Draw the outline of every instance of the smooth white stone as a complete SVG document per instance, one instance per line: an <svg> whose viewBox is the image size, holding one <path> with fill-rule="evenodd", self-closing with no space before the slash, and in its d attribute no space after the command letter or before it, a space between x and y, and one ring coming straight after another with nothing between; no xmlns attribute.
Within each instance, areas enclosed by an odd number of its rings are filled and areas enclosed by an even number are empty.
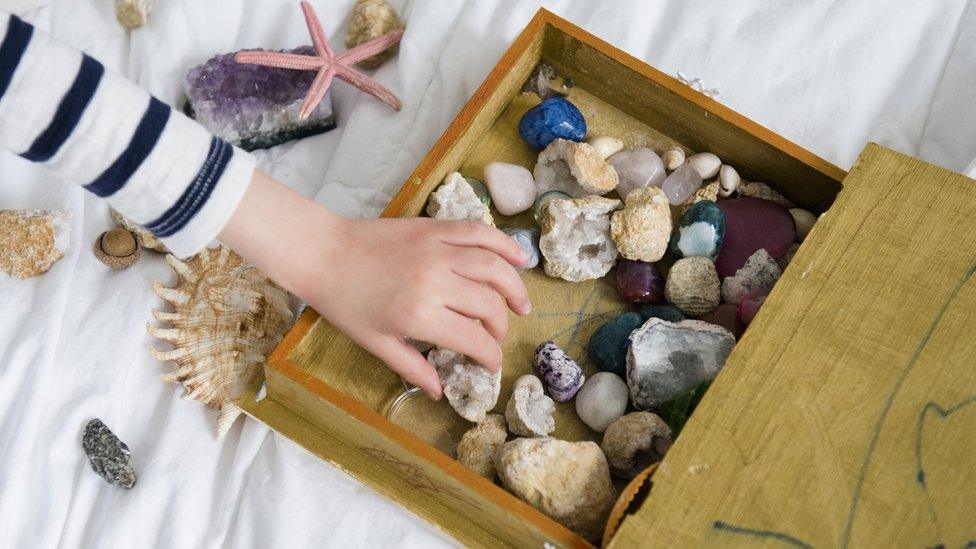
<svg viewBox="0 0 976 549"><path fill-rule="evenodd" d="M586 141L597 150L604 160L624 149L624 145L623 141L617 138L609 136L598 136Z"/></svg>
<svg viewBox="0 0 976 549"><path fill-rule="evenodd" d="M495 206L499 213L508 216L518 214L531 208L534 203L536 195L536 186L532 173L527 169L518 165L501 162L493 162L484 167L484 178Z"/></svg>
<svg viewBox="0 0 976 549"><path fill-rule="evenodd" d="M663 161L655 152L648 148L642 147L632 150L619 152L607 160L616 171L619 177L619 182L617 188L618 195L624 200L635 189L650 186L659 187L665 181L666 175Z"/></svg>
<svg viewBox="0 0 976 549"><path fill-rule="evenodd" d="M789 211L793 217L796 225L796 242L803 242L817 220L816 216L809 211L799 208L791 208Z"/></svg>
<svg viewBox="0 0 976 549"><path fill-rule="evenodd" d="M726 165L722 165L719 171L719 178L720 188L719 195L722 197L729 197L738 187L741 181L740 177L736 170L730 166Z"/></svg>
<svg viewBox="0 0 976 549"><path fill-rule="evenodd" d="M579 390L576 396L576 410L580 419L596 432L604 432L608 426L622 416L626 409L629 397L629 390L625 382L616 374L608 372L599 372L590 377Z"/></svg>
<svg viewBox="0 0 976 549"><path fill-rule="evenodd" d="M691 166L696 170L703 180L715 177L719 172L722 163L718 156L712 153L705 152L693 155L687 158L686 164Z"/></svg>

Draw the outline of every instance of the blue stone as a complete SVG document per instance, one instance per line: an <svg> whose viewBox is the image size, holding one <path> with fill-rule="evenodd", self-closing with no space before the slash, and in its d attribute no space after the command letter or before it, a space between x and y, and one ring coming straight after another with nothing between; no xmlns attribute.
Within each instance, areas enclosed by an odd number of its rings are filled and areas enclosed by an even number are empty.
<svg viewBox="0 0 976 549"><path fill-rule="evenodd" d="M725 234L725 214L715 202L705 200L698 202L689 207L674 230L669 245L670 252L677 258L700 256L715 261L721 248Z"/></svg>
<svg viewBox="0 0 976 549"><path fill-rule="evenodd" d="M648 305L639 309L639 313L644 323L651 318L659 318L671 322L678 322L686 318L683 312L675 306L669 305Z"/></svg>
<svg viewBox="0 0 976 549"><path fill-rule="evenodd" d="M553 141L560 138L578 142L582 141L585 136L587 127L583 116L579 109L569 101L561 97L554 97L544 100L538 105L528 110L522 117L519 123L519 132L522 137L529 145L538 150L544 149Z"/></svg>
<svg viewBox="0 0 976 549"><path fill-rule="evenodd" d="M587 345L587 353L592 362L602 371L611 372L626 380L626 355L630 344L629 337L631 333L642 325L644 321L640 314L630 312L619 316L603 325L594 332Z"/></svg>
<svg viewBox="0 0 976 549"><path fill-rule="evenodd" d="M539 247L540 231L535 228L506 228L502 230L512 238L522 249L528 253L529 259L520 269L531 269L537 267L540 261L540 251Z"/></svg>

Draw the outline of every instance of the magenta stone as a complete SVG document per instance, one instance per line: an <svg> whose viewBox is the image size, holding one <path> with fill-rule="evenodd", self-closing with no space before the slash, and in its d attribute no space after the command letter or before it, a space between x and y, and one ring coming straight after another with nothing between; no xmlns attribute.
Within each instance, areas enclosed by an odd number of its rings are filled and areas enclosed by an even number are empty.
<svg viewBox="0 0 976 549"><path fill-rule="evenodd" d="M795 221L787 209L773 202L756 198L745 197L735 199L718 201L718 205L725 214L726 222L724 239L715 264L719 277L723 278L734 275L756 251L763 248L774 258L778 258L787 252L795 240L796 232Z"/></svg>
<svg viewBox="0 0 976 549"><path fill-rule="evenodd" d="M621 258L617 261L615 278L617 291L624 300L635 303L659 303L664 301L664 295L665 279L655 264L646 262Z"/></svg>
<svg viewBox="0 0 976 549"><path fill-rule="evenodd" d="M746 325L750 324L767 298L770 292L760 287L749 292L743 296L739 304L738 311L738 315L741 321Z"/></svg>

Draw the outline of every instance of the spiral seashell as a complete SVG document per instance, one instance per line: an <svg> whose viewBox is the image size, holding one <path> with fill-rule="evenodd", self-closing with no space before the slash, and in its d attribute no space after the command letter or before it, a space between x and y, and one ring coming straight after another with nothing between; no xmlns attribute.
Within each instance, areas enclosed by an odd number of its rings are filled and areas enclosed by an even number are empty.
<svg viewBox="0 0 976 549"><path fill-rule="evenodd" d="M167 254L166 260L178 274L177 285L169 289L156 281L153 286L155 292L173 306L174 312L154 311L154 317L171 327L147 325L150 334L173 345L171 350L150 349L150 353L159 360L176 362L178 368L161 377L165 381L182 383L186 390L184 399L198 400L219 411L217 422L218 437L222 437L241 413L236 403L247 383L281 339L294 320L288 293L226 246L203 251L185 262Z"/></svg>
<svg viewBox="0 0 976 549"><path fill-rule="evenodd" d="M737 190L740 195L768 200L776 203L786 208L791 208L796 207L794 203L780 193L764 183L758 182L744 182L739 185Z"/></svg>
<svg viewBox="0 0 976 549"><path fill-rule="evenodd" d="M717 201L720 194L720 185L718 181L713 181L698 189L682 206L682 214L695 203L702 201Z"/></svg>
<svg viewBox="0 0 976 549"><path fill-rule="evenodd" d="M741 182L741 178L737 172L733 167L726 165L722 165L719 171L719 180L720 186L719 195L724 198L731 196L739 186Z"/></svg>
<svg viewBox="0 0 976 549"><path fill-rule="evenodd" d="M662 153L661 158L667 171L673 171L685 163L686 157L684 150L681 147L673 146L667 149Z"/></svg>

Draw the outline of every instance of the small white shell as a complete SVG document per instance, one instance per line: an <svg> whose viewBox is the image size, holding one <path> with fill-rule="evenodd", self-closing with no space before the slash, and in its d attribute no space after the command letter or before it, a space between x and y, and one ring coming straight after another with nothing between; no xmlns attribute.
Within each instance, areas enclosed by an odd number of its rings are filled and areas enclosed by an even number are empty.
<svg viewBox="0 0 976 549"><path fill-rule="evenodd" d="M718 156L712 153L705 152L693 155L687 159L687 163L699 173L703 180L707 180L715 177L718 173L722 163Z"/></svg>
<svg viewBox="0 0 976 549"><path fill-rule="evenodd" d="M758 198L774 202L786 208L794 208L795 204L780 193L765 183L759 182L741 182L737 190L740 195L750 197Z"/></svg>
<svg viewBox="0 0 976 549"><path fill-rule="evenodd" d="M686 162L686 156L684 151L681 147L673 146L667 149L662 153L661 158L667 171L673 171Z"/></svg>
<svg viewBox="0 0 976 549"><path fill-rule="evenodd" d="M796 228L796 242L803 242L817 220L816 216L810 212L800 208L792 208L788 210L795 220Z"/></svg>
<svg viewBox="0 0 976 549"><path fill-rule="evenodd" d="M733 167L723 164L719 171L719 176L720 188L719 195L722 197L729 197L739 186L741 179L738 173Z"/></svg>
<svg viewBox="0 0 976 549"><path fill-rule="evenodd" d="M587 140L587 143L594 147L597 150L604 160L624 149L624 142L617 138L610 136L598 136Z"/></svg>

